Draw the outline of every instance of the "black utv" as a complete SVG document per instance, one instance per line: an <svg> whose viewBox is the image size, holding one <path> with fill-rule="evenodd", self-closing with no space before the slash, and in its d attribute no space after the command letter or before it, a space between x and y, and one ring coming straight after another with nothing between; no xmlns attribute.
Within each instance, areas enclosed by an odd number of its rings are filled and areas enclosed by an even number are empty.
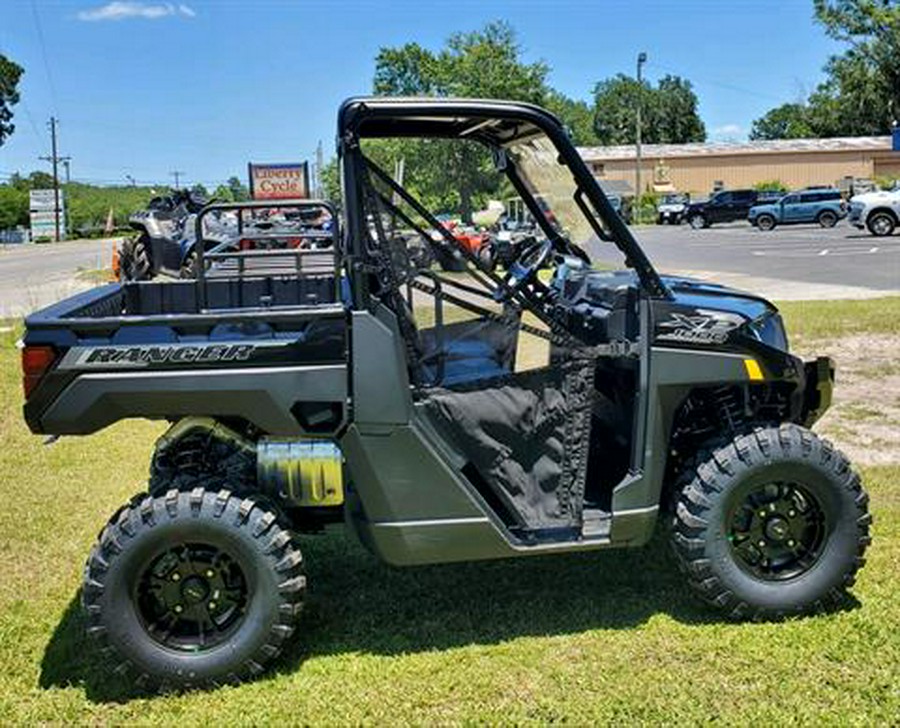
<svg viewBox="0 0 900 728"><path fill-rule="evenodd" d="M82 594L89 628L112 667L153 688L213 685L258 675L305 624L300 614L306 585L297 534L343 520L384 561L399 566L643 546L660 526L667 529L687 586L731 618L764 619L803 614L839 605L862 563L869 536L867 498L846 457L809 429L830 404L835 367L827 357L805 362L790 353L782 320L772 303L721 286L659 275L600 189L556 118L535 105L483 100L361 98L345 102L337 116L344 213L326 263L308 264L305 257L322 251L245 251L234 256L295 256L297 266L220 266L199 246L198 279L110 284L59 303L28 318L22 353L27 423L35 433L85 435L129 416L170 421L152 456L148 489L123 506L105 526L87 561ZM464 153L516 190L540 229L504 268L491 271L441 224L430 207L388 175L389 151L428 144L428 160ZM446 273L436 263L435 245L465 259L465 270ZM590 255L622 257L622 271L593 270ZM235 208L214 204L198 214L198 232L204 215Z"/></svg>

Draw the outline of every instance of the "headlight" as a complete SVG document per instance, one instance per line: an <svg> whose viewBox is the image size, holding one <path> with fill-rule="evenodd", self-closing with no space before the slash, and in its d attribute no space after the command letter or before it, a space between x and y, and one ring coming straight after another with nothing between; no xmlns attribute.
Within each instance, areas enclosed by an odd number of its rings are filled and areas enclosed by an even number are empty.
<svg viewBox="0 0 900 728"><path fill-rule="evenodd" d="M750 334L763 343L771 347L785 352L789 352L789 347L786 333L782 318L777 312L770 312L750 322L747 326Z"/></svg>

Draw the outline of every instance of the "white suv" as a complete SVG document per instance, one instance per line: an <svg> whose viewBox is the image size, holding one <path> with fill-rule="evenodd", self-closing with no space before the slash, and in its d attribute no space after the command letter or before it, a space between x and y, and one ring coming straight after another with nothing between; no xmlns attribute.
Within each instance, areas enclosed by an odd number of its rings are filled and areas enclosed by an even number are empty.
<svg viewBox="0 0 900 728"><path fill-rule="evenodd" d="M886 236L891 235L900 222L900 190L895 186L894 190L870 192L854 196L850 199L849 223L860 229L868 229L870 233L876 236Z"/></svg>

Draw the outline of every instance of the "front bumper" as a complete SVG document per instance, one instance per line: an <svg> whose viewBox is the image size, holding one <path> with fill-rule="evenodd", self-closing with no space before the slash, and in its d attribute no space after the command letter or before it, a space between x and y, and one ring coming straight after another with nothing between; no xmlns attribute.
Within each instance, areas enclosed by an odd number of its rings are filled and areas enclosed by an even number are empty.
<svg viewBox="0 0 900 728"><path fill-rule="evenodd" d="M805 387L801 420L804 426L809 427L817 421L831 405L835 373L834 361L829 357L819 357L812 361L804 362L806 386Z"/></svg>

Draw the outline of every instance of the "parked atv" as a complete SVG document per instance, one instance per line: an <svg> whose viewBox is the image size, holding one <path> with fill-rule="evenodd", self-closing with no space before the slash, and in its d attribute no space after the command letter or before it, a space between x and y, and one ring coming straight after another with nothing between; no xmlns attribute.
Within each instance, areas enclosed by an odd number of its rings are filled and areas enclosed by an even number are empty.
<svg viewBox="0 0 900 728"><path fill-rule="evenodd" d="M203 196L189 190L176 190L170 194L153 198L145 210L134 213L129 219L129 225L138 233L124 241L119 253L120 274L123 280L148 280L161 273L177 277L192 278L196 275L197 259L195 232L196 216L208 201ZM222 239L228 236L222 229Z"/></svg>
<svg viewBox="0 0 900 728"><path fill-rule="evenodd" d="M298 534L345 522L377 556L396 567L644 546L663 524L688 588L729 619L774 619L832 609L843 603L870 542L867 495L845 455L810 429L831 403L835 367L827 356L805 361L793 354L777 307L757 296L656 271L553 115L533 105L492 100L375 98L347 100L338 113L338 133L344 212L330 251L277 250L237 252L233 274L202 275L196 280L129 281L85 292L28 317L22 351L25 420L34 433L84 436L130 416L170 422L151 457L149 486L112 515L88 557L82 591L87 627L108 667L149 689L209 686L255 677L297 636L318 628L300 617L307 585ZM375 140L417 137L480 145L480 169L492 169L516 190L538 226L502 272L491 270L436 219L435 210L399 183L369 153ZM243 262L264 257L329 260L275 273L249 272ZM594 270L587 250L621 254L623 270ZM462 257L464 270L450 275L438 270L435 249ZM198 231L206 217L267 204L211 205L198 214ZM199 235L200 271L206 271L205 239Z"/></svg>

